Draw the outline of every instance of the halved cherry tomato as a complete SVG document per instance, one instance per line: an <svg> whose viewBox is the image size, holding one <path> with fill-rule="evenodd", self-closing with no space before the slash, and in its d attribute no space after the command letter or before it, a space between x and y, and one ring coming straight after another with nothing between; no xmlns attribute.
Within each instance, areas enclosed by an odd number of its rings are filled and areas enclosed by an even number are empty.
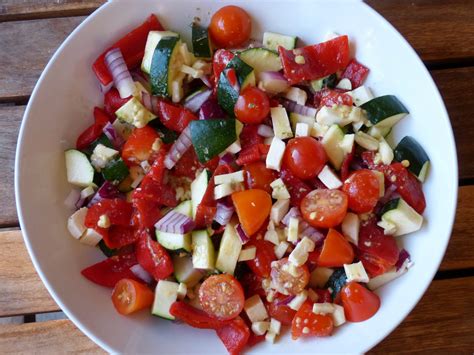
<svg viewBox="0 0 474 355"><path fill-rule="evenodd" d="M348 208L359 214L367 213L373 210L379 199L380 193L380 186L379 179L376 174L382 174L366 169L362 169L356 171L350 175L348 179L344 181L343 190L348 195Z"/></svg>
<svg viewBox="0 0 474 355"><path fill-rule="evenodd" d="M326 163L327 159L325 151L321 143L311 137L299 137L290 140L287 144L283 160L283 164L296 176L301 179L308 179L315 178L320 172Z"/></svg>
<svg viewBox="0 0 474 355"><path fill-rule="evenodd" d="M260 189L270 193L273 191L270 185L277 177L276 172L267 168L265 163L261 161L245 165L243 171L244 169L246 187L249 189Z"/></svg>
<svg viewBox="0 0 474 355"><path fill-rule="evenodd" d="M349 79L352 85L352 90L357 88L362 85L367 76L369 72L369 69L355 60L356 59L352 59L349 64L341 75L341 79L345 78Z"/></svg>
<svg viewBox="0 0 474 355"><path fill-rule="evenodd" d="M303 337L317 336L319 337L328 336L332 333L334 325L332 317L329 315L314 314L312 310L313 306L312 302L306 300L297 312L292 322L291 335L294 340Z"/></svg>
<svg viewBox="0 0 474 355"><path fill-rule="evenodd" d="M209 30L212 40L218 47L225 48L231 48L240 46L249 40L251 29L251 21L250 17L245 10L237 6L231 6L233 5L223 7L216 12L214 14L211 19Z"/></svg>
<svg viewBox="0 0 474 355"><path fill-rule="evenodd" d="M340 224L347 213L348 201L347 195L343 192L338 190L320 189L311 192L305 196L301 203L301 209L304 219L315 228L331 228Z"/></svg>
<svg viewBox="0 0 474 355"><path fill-rule="evenodd" d="M98 230L97 224L99 220L102 215L106 215L109 219L111 225L130 226L131 222L131 218L133 210L132 205L124 200L116 198L118 199L103 199L89 208L86 215L85 222L86 227L91 228Z"/></svg>
<svg viewBox="0 0 474 355"><path fill-rule="evenodd" d="M355 322L362 322L372 317L378 310L380 306L380 299L377 295L361 285L355 282L350 282L341 289L341 299L345 315L348 321Z"/></svg>
<svg viewBox="0 0 474 355"><path fill-rule="evenodd" d="M271 263L277 259L274 252L274 246L271 242L261 239L257 240L251 240L247 245L256 247L256 256L253 260L245 261L254 274L261 278L267 278L270 276L271 268ZM260 285L261 288L261 282Z"/></svg>
<svg viewBox="0 0 474 355"><path fill-rule="evenodd" d="M173 273L173 263L167 251L157 242L151 239L149 232L146 230L142 230L139 234L139 239L135 250L139 264L157 280L165 279Z"/></svg>
<svg viewBox="0 0 474 355"><path fill-rule="evenodd" d="M235 105L234 110L236 116L238 120L244 123L249 124L258 124L262 122L268 115L270 111L269 99L266 93L255 87L249 86L241 92Z"/></svg>
<svg viewBox="0 0 474 355"><path fill-rule="evenodd" d="M204 281L199 289L199 299L204 311L216 318L224 320L232 319L239 315L243 308L245 299L243 289L240 283L233 276L226 274L212 275Z"/></svg>
<svg viewBox="0 0 474 355"><path fill-rule="evenodd" d="M199 119L194 113L180 105L165 101L166 100L159 100L157 103L157 109L159 118L165 127L174 131L181 133L188 125L191 121Z"/></svg>
<svg viewBox="0 0 474 355"><path fill-rule="evenodd" d="M108 115L112 117L116 117L115 112L126 103L128 102L130 98L126 98L122 99L118 91L115 87L112 87L104 96L104 108Z"/></svg>
<svg viewBox="0 0 474 355"><path fill-rule="evenodd" d="M228 324L216 330L217 334L223 343L230 355L237 355L241 353L243 349L247 344L249 340L250 336L250 332L249 328L241 317L237 317Z"/></svg>
<svg viewBox="0 0 474 355"><path fill-rule="evenodd" d="M267 307L268 312L270 317L274 318L279 321L284 325L291 325L293 319L296 313L296 311L291 308L286 304L280 303L289 296L278 295L273 302L270 302Z"/></svg>
<svg viewBox="0 0 474 355"><path fill-rule="evenodd" d="M216 330L232 322L232 320L226 320L228 321L221 320L211 317L205 312L194 307L182 301L177 301L172 304L169 311L171 315L191 326L195 328L206 329L212 329Z"/></svg>
<svg viewBox="0 0 474 355"><path fill-rule="evenodd" d="M354 258L354 252L352 247L348 241L337 231L333 229L329 229L327 236L324 242L318 262L318 266L331 267L341 267L345 264L351 264Z"/></svg>
<svg viewBox="0 0 474 355"><path fill-rule="evenodd" d="M148 160L153 152L152 146L159 136L155 129L154 129L149 126L146 126L142 128L138 128L134 129L132 133L124 144L122 152L122 158L130 164L139 164L140 162Z"/></svg>
<svg viewBox="0 0 474 355"><path fill-rule="evenodd" d="M248 236L250 236L257 232L269 215L272 205L271 197L266 191L257 189L250 189L250 190L232 193L232 200L236 209L241 225Z"/></svg>
<svg viewBox="0 0 474 355"><path fill-rule="evenodd" d="M119 314L127 315L150 307L154 300L154 293L145 285L132 279L121 279L115 286L112 293L112 301Z"/></svg>
<svg viewBox="0 0 474 355"><path fill-rule="evenodd" d="M89 280L99 285L112 288L120 280L125 278L138 280L137 278L130 269L130 268L138 263L137 259L134 253L124 254L116 255L86 268L81 271L81 274Z"/></svg>
<svg viewBox="0 0 474 355"><path fill-rule="evenodd" d="M281 293L287 295L295 295L303 291L309 281L310 274L306 265L296 266L289 261L288 258L284 258L271 264L271 273L272 285L274 285L276 290Z"/></svg>

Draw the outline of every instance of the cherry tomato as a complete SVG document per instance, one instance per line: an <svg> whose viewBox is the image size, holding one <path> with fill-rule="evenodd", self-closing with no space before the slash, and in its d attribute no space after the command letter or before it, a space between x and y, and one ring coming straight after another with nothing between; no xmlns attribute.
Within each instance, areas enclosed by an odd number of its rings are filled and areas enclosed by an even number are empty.
<svg viewBox="0 0 474 355"><path fill-rule="evenodd" d="M241 317L238 317L234 319L233 318L232 322L216 330L217 334L230 354L240 354L249 341L251 333L249 328Z"/></svg>
<svg viewBox="0 0 474 355"><path fill-rule="evenodd" d="M272 284L278 292L287 295L295 295L303 291L309 282L310 274L306 265L296 266L289 261L288 258L284 258L271 264L271 274Z"/></svg>
<svg viewBox="0 0 474 355"><path fill-rule="evenodd" d="M318 262L318 266L331 267L341 267L345 264L351 264L354 258L354 252L352 247L348 241L337 231L333 229L330 229L324 242Z"/></svg>
<svg viewBox="0 0 474 355"><path fill-rule="evenodd" d="M254 274L261 278L267 278L270 276L271 268L271 263L277 259L274 252L274 245L270 242L265 240L259 239L261 240L254 240L250 241L247 245L256 247L256 256L253 260L245 261ZM256 291L258 294L258 289Z"/></svg>
<svg viewBox="0 0 474 355"><path fill-rule="evenodd" d="M257 189L251 189L232 194L232 200L236 209L242 227L248 236L251 236L258 231L269 215L272 205L271 197L268 192Z"/></svg>
<svg viewBox="0 0 474 355"><path fill-rule="evenodd" d="M313 306L312 302L306 300L297 312L292 322L291 333L292 339L296 340L301 337L320 336L318 337L328 336L332 333L334 325L332 317L329 315L314 314L312 310Z"/></svg>
<svg viewBox="0 0 474 355"><path fill-rule="evenodd" d="M326 153L321 143L311 137L299 137L290 140L288 143L284 154L283 163L296 176L301 179L311 179L316 177L322 169L327 161Z"/></svg>
<svg viewBox="0 0 474 355"><path fill-rule="evenodd" d="M239 315L243 308L245 299L243 289L241 285L233 276L226 274L212 275L204 281L199 289L199 299L203 310L213 317L224 320L232 319Z"/></svg>
<svg viewBox="0 0 474 355"><path fill-rule="evenodd" d="M158 133L152 128L148 126L141 128L136 128L129 137L125 143L123 147L122 154L123 159L130 164L139 164L140 162L148 160L153 151L152 147L154 143L159 137Z"/></svg>
<svg viewBox="0 0 474 355"><path fill-rule="evenodd" d="M127 315L150 307L154 300L154 294L146 285L131 279L121 279L115 286L112 293L112 301L119 314Z"/></svg>
<svg viewBox="0 0 474 355"><path fill-rule="evenodd" d="M261 161L251 163L244 166L245 181L247 189L260 189L270 193L273 191L270 185L276 178L277 180L277 175L275 171L266 168L266 164Z"/></svg>
<svg viewBox="0 0 474 355"><path fill-rule="evenodd" d="M331 228L340 224L347 213L348 201L347 195L343 192L338 190L320 189L311 192L304 197L301 203L301 210L305 220L314 227L319 228Z"/></svg>
<svg viewBox="0 0 474 355"><path fill-rule="evenodd" d="M348 195L348 208L359 214L367 213L373 210L378 201L380 192L380 186L379 179L376 174L377 173L367 169L363 169L354 171L344 183L342 190Z"/></svg>
<svg viewBox="0 0 474 355"><path fill-rule="evenodd" d="M239 7L235 6L225 6L220 9L212 16L209 30L212 40L218 47L227 48L237 47L243 44L249 40L251 31L251 20L246 11Z"/></svg>
<svg viewBox="0 0 474 355"><path fill-rule="evenodd" d="M251 124L258 124L262 122L268 115L270 111L270 106L268 97L266 93L255 87L249 86L241 92L234 108L234 112L238 120L244 123Z"/></svg>
<svg viewBox="0 0 474 355"><path fill-rule="evenodd" d="M342 288L341 293L341 299L345 315L348 321L355 322L359 322L364 321L372 317L378 310L380 306L380 300L377 295L361 285L355 282L351 282Z"/></svg>
<svg viewBox="0 0 474 355"><path fill-rule="evenodd" d="M293 319L296 313L297 312L288 306L288 305L280 303L288 296L278 295L273 302L269 303L267 307L268 312L270 317L274 318L279 321L284 325L291 325Z"/></svg>

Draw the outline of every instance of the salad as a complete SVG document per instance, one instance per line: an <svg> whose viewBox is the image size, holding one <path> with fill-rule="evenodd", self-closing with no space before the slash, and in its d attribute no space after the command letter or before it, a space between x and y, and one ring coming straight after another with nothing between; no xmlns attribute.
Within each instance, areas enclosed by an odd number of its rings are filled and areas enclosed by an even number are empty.
<svg viewBox="0 0 474 355"><path fill-rule="evenodd" d="M409 135L393 146L388 137L394 125L409 113L395 95L374 96L364 82L370 70L350 55L349 37L331 33L323 42L300 47L296 36L265 32L261 43L250 42L252 19L242 8L227 5L214 14L208 29L197 20L191 25L192 49L173 29L164 29L155 15L105 50L92 65L103 92L104 107L94 107L94 123L78 136L76 146L65 152L68 181L75 186L65 202L75 211L66 222L71 235L82 244L99 248L107 258L82 270L82 275L95 284L113 289L111 299L117 311L125 316L145 309L160 318L180 321L190 326L214 330L230 353L237 354L263 340L274 343L287 326L293 338L329 336L346 322L362 322L376 315L382 301L373 290L405 273L412 264L408 252L397 245L396 237L420 230L426 205L422 188L429 166L429 158L419 143Z"/></svg>

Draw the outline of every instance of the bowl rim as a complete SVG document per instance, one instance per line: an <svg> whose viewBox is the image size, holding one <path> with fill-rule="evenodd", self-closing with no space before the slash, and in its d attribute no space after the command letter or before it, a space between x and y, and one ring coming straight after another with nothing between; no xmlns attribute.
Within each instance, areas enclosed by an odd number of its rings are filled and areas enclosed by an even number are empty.
<svg viewBox="0 0 474 355"><path fill-rule="evenodd" d="M57 294L42 269L29 238L25 220L22 212L23 208L20 190L20 177L19 173L22 153L22 142L24 138L26 124L35 101L36 94L40 89L43 80L63 49L76 35L81 29L89 24L96 16L112 6L122 1L118 0L113 2L108 0L100 6L73 30L60 45L48 62L35 85L24 113L19 132L15 157L14 174L14 185L15 199L21 232L30 257L37 273L51 296L68 318L90 339L107 352L114 354L115 350L104 341L93 333L88 327L78 320L74 314L64 305L59 294ZM354 5L365 7L365 11L369 11L373 16L398 38L407 51L411 53L421 65L422 69L430 82L435 88L435 100L441 103L442 110L439 114L447 121L449 129L444 138L453 149L452 163L454 167L452 174L453 179L458 187L458 163L456 147L452 125L444 102L438 88L425 65L414 49L393 25L374 9L361 0L353 0ZM400 321L391 325L386 334L374 343L366 345L363 349L364 353L373 348L392 333L403 321L419 302L432 282L435 275L444 257L449 242L451 238L455 218L458 194L458 188L456 188L450 199L449 204L453 206L446 220L449 224L450 235L444 239L443 251L436 263L437 267L430 271L426 284L421 287L419 295L412 299L412 304L402 316Z"/></svg>

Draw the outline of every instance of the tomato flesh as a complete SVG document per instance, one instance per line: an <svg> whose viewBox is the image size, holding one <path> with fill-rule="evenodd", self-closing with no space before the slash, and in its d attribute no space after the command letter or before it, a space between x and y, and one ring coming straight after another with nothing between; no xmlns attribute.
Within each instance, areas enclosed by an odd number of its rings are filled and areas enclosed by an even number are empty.
<svg viewBox="0 0 474 355"><path fill-rule="evenodd" d="M285 166L289 168L294 175L301 179L308 179L315 178L321 171L327 161L326 153L321 143L311 137L299 137L290 140L287 144L283 160Z"/></svg>
<svg viewBox="0 0 474 355"><path fill-rule="evenodd" d="M258 124L262 122L268 115L270 111L270 106L268 97L266 93L255 87L249 86L241 92L235 105L234 110L236 117L242 122L248 124Z"/></svg>
<svg viewBox="0 0 474 355"><path fill-rule="evenodd" d="M292 339L295 340L301 337L309 337L316 336L321 337L328 336L332 333L334 325L331 315L314 314L312 310L313 306L312 302L306 300L297 312L292 322L291 333Z"/></svg>
<svg viewBox="0 0 474 355"><path fill-rule="evenodd" d="M259 161L257 162L251 163L244 166L245 181L247 189L258 189L263 190L269 193L272 193L272 189L270 185L277 177L276 172L267 168L264 162Z"/></svg>
<svg viewBox="0 0 474 355"><path fill-rule="evenodd" d="M153 152L152 146L159 137L158 133L152 128L148 126L141 128L136 128L129 137L125 143L122 150L122 158L130 164L139 164L140 162L148 160Z"/></svg>
<svg viewBox="0 0 474 355"><path fill-rule="evenodd" d="M318 260L318 266L331 267L341 267L345 264L349 264L353 262L354 256L354 252L352 247L348 241L343 237L341 233L333 229L330 229L327 235L322 248L321 253Z"/></svg>
<svg viewBox="0 0 474 355"><path fill-rule="evenodd" d="M250 189L250 190L232 193L232 200L236 209L242 227L248 236L251 236L258 231L269 215L272 205L271 197L268 192L257 189Z"/></svg>
<svg viewBox="0 0 474 355"><path fill-rule="evenodd" d="M219 48L230 48L242 45L249 40L251 29L251 21L250 17L245 10L237 6L225 6L220 9L212 16L209 31L213 41Z"/></svg>
<svg viewBox="0 0 474 355"><path fill-rule="evenodd" d="M150 307L154 300L154 293L145 285L137 281L130 279L121 279L115 286L112 293L112 301L119 314L127 315Z"/></svg>
<svg viewBox="0 0 474 355"><path fill-rule="evenodd" d="M227 320L232 319L239 315L243 308L245 299L243 289L241 285L232 275L225 274L211 276L204 281L199 289L199 297L200 303L204 310L210 315L219 319Z"/></svg>
<svg viewBox="0 0 474 355"><path fill-rule="evenodd" d="M157 104L157 109L160 120L166 128L180 133L188 126L191 121L199 119L194 113L180 105L168 102L164 100L159 100Z"/></svg>
<svg viewBox="0 0 474 355"><path fill-rule="evenodd" d="M251 240L247 245L256 247L256 256L253 260L245 261L254 274L258 277L263 278L267 278L270 276L271 268L271 264L276 258L274 250L274 246L271 242L264 240L261 239L257 240ZM261 288L261 282L260 285Z"/></svg>
<svg viewBox="0 0 474 355"><path fill-rule="evenodd" d="M367 169L363 169L353 172L344 183L343 190L348 195L348 208L359 214L367 213L373 210L379 200L380 192L380 186L379 179L376 174L377 173Z"/></svg>
<svg viewBox="0 0 474 355"><path fill-rule="evenodd" d="M338 190L320 189L311 192L304 197L301 203L301 210L305 220L314 227L319 228L331 228L340 224L347 213L348 201L347 195L343 192Z"/></svg>
<svg viewBox="0 0 474 355"><path fill-rule="evenodd" d="M342 288L341 293L341 299L345 314L347 320L353 322L361 322L373 317L380 307L380 299L377 295L361 285L355 282L351 282Z"/></svg>
<svg viewBox="0 0 474 355"><path fill-rule="evenodd" d="M271 264L271 274L272 284L278 292L287 295L295 295L303 291L309 281L310 274L306 265L298 266L293 265L287 258L284 258Z"/></svg>

